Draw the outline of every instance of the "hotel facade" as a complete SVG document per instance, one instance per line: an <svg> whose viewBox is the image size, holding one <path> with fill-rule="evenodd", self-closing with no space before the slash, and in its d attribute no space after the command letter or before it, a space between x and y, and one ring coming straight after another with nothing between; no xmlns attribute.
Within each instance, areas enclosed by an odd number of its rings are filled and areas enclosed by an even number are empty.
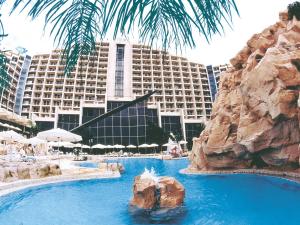
<svg viewBox="0 0 300 225"><path fill-rule="evenodd" d="M84 140L90 144L121 144L125 145L132 144L137 145L149 142L148 126L153 125L163 128L166 133L172 132L179 135L183 139L191 142L192 138L199 135L201 124L205 123L210 116L212 105L212 93L207 66L191 62L185 58L177 56L142 45L131 44L127 42L102 42L96 44L96 50L88 56L81 57L76 67L68 76L64 76L64 63L61 59L62 50L55 50L48 54L34 55L31 59L29 68L21 94L21 115L30 118L35 121L39 129L43 130L58 127L68 130L72 130L84 136ZM153 95L105 118L85 125L90 120L105 114L123 105L131 102L152 91L156 91ZM14 111L18 113L18 100L16 102Z"/></svg>
<svg viewBox="0 0 300 225"><path fill-rule="evenodd" d="M2 81L8 83L8 88L1 88L0 95L0 131L8 130L12 130L29 134L29 129L33 125L32 121L25 117L20 116L22 107L23 96L31 60L31 57L27 55L22 55L9 51L2 52L6 59L6 71L9 77L1 77Z"/></svg>
<svg viewBox="0 0 300 225"><path fill-rule="evenodd" d="M210 87L212 99L212 101L214 101L218 92L219 88L220 79L221 73L227 71L230 67L230 65L228 64L222 64L224 65L214 66L210 65L206 66L208 76Z"/></svg>

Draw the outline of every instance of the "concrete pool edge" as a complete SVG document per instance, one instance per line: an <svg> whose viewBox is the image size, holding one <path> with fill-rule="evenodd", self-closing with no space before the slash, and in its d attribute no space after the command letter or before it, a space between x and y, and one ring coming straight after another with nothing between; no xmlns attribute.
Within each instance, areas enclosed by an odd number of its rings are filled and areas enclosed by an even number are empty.
<svg viewBox="0 0 300 225"><path fill-rule="evenodd" d="M234 174L251 174L268 176L272 176L296 182L300 184L300 173L284 171L269 170L263 169L247 169L227 170L219 170L201 171L191 170L188 168L184 168L179 171L179 173L187 175L216 175L229 174L227 175Z"/></svg>
<svg viewBox="0 0 300 225"><path fill-rule="evenodd" d="M93 173L95 174L64 175L54 176L43 178L37 179L19 180L14 182L6 183L2 183L0 186L0 197L14 192L28 188L50 184L67 182L72 181L88 180L93 179L112 179L119 178L121 177L120 173L113 173L103 174Z"/></svg>

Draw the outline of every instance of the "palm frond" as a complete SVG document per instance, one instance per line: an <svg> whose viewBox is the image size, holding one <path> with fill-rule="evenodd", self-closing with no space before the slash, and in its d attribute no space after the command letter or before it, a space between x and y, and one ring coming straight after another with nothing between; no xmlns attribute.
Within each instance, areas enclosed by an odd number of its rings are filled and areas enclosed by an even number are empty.
<svg viewBox="0 0 300 225"><path fill-rule="evenodd" d="M10 77L7 71L7 58L1 51L0 54L0 91L2 94L2 91L8 87L9 87L11 78Z"/></svg>
<svg viewBox="0 0 300 225"><path fill-rule="evenodd" d="M24 1L16 0L12 10L13 13L17 8L22 6L21 12L31 4L31 8L27 14L34 19L37 17L43 12L47 10L45 18L45 28L50 24L52 24L50 35L54 35L54 39L57 46L63 46L62 60L65 61L65 74L69 74L75 67L81 55L89 55L95 48L97 34L101 33L99 27L101 23L103 4L103 0L71 0L36 0L34 1L30 0Z"/></svg>
<svg viewBox="0 0 300 225"><path fill-rule="evenodd" d="M52 23L51 35L54 35L56 44L64 47L63 58L66 62L65 73L70 73L74 68L80 56L90 54L95 48L96 37L99 33L102 39L112 30L114 38L120 35L129 35L135 27L138 29L140 41L148 45L157 47L166 50L172 47L180 50L184 47L195 47L196 43L195 38L197 35L202 34L208 42L212 35L224 31L223 23L231 25L233 12L239 14L234 0L15 0L12 10L13 13L17 8L21 8L21 12L25 9L29 8L28 15L34 19L46 11L45 27ZM6 1L0 0L0 3Z"/></svg>
<svg viewBox="0 0 300 225"><path fill-rule="evenodd" d="M212 35L223 30L223 23L231 24L233 11L239 13L234 0L111 0L105 2L105 14L103 30L103 37L109 32L112 26L114 29L114 39L119 34L124 35L129 34L134 26L137 26L140 32L139 34L140 38L143 42L152 46L155 42L161 47L165 49L171 47L180 48L186 46L191 47L195 47L195 38L196 34L201 33L209 41Z"/></svg>
<svg viewBox="0 0 300 225"><path fill-rule="evenodd" d="M1 53L0 51L0 92L2 93L5 88L9 87L10 81L10 77L7 71L7 58L2 51ZM1 19L0 20L0 41L2 41L4 37L8 36L5 34L4 27ZM0 5L4 3L2 0L0 3ZM1 17L1 13L0 16Z"/></svg>
<svg viewBox="0 0 300 225"><path fill-rule="evenodd" d="M76 65L79 58L83 55L88 55L95 50L96 40L96 35L100 33L99 22L102 14L101 9L98 4L103 4L98 0L93 1L95 2L91 2L87 0L74 0L71 6L58 16L53 18L54 14L48 14L47 19L48 20L52 18L52 22L56 23L51 31L52 34L55 30L56 32L55 39L58 44L62 43L64 47L63 55L63 59L66 60L65 73L68 74L73 70Z"/></svg>
<svg viewBox="0 0 300 225"><path fill-rule="evenodd" d="M200 0L188 0L189 6L193 12L197 28L204 33L206 37L210 38L213 34L220 33L220 27L223 31L224 26L223 25L224 22L230 26L232 21L232 10L239 14L236 4L234 0L208 0L204 1Z"/></svg>
<svg viewBox="0 0 300 225"><path fill-rule="evenodd" d="M0 20L0 41L2 41L4 37L7 37L7 34L5 33L3 23L1 19ZM0 13L0 18L2 16Z"/></svg>

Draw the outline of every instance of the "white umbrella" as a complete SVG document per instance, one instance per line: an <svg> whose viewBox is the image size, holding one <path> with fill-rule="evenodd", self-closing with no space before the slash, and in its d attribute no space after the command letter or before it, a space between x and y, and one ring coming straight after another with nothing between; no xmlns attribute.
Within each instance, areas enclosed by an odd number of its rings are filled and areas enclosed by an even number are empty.
<svg viewBox="0 0 300 225"><path fill-rule="evenodd" d="M179 140L179 144L187 144L189 142L182 140L180 142Z"/></svg>
<svg viewBox="0 0 300 225"><path fill-rule="evenodd" d="M137 148L137 146L133 145L130 145L126 146L126 148Z"/></svg>
<svg viewBox="0 0 300 225"><path fill-rule="evenodd" d="M119 144L115 145L112 147L119 149L125 148L125 146L123 145L117 145Z"/></svg>
<svg viewBox="0 0 300 225"><path fill-rule="evenodd" d="M58 142L55 142L51 141L53 142L48 142L48 144L49 146L58 147Z"/></svg>
<svg viewBox="0 0 300 225"><path fill-rule="evenodd" d="M104 149L107 147L105 145L99 144L95 144L97 145L93 145L92 148Z"/></svg>
<svg viewBox="0 0 300 225"><path fill-rule="evenodd" d="M76 145L70 142L48 142L48 146L49 145L53 147L59 147L74 148L75 146Z"/></svg>
<svg viewBox="0 0 300 225"><path fill-rule="evenodd" d="M78 135L65 130L58 128L40 132L37 135L38 138L49 141L54 141L59 142L63 141L72 142L78 142L82 140L82 137Z"/></svg>
<svg viewBox="0 0 300 225"><path fill-rule="evenodd" d="M105 145L106 149L111 149L115 147L111 145L106 145L106 147Z"/></svg>
<svg viewBox="0 0 300 225"><path fill-rule="evenodd" d="M78 143L73 145L75 146L73 147L82 147L82 144Z"/></svg>
<svg viewBox="0 0 300 225"><path fill-rule="evenodd" d="M158 147L158 144L153 143L149 145L152 147Z"/></svg>
<svg viewBox="0 0 300 225"><path fill-rule="evenodd" d="M146 144L142 144L137 147L142 148L147 148L152 147L150 145Z"/></svg>
<svg viewBox="0 0 300 225"><path fill-rule="evenodd" d="M0 133L0 140L9 141L21 141L25 139L22 135L19 134L14 131L3 131L1 132Z"/></svg>
<svg viewBox="0 0 300 225"><path fill-rule="evenodd" d="M87 145L82 145L81 148L89 149L91 147Z"/></svg>
<svg viewBox="0 0 300 225"><path fill-rule="evenodd" d="M64 142L48 142L48 145L54 147L62 147L64 144Z"/></svg>
<svg viewBox="0 0 300 225"><path fill-rule="evenodd" d="M174 144L168 143L167 143L162 146L169 147L167 146L172 146Z"/></svg>
<svg viewBox="0 0 300 225"><path fill-rule="evenodd" d="M21 142L21 143L34 145L45 144L47 143L47 141L40 139L36 137L34 137L29 139L25 139L19 142Z"/></svg>
<svg viewBox="0 0 300 225"><path fill-rule="evenodd" d="M60 141L59 146L62 146L68 148L74 148L75 146L76 145L70 142L61 142Z"/></svg>

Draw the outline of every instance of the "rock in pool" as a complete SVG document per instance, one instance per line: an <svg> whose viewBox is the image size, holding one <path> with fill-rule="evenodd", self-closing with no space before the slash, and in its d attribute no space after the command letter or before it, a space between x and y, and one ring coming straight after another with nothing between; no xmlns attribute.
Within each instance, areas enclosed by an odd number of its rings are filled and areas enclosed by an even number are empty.
<svg viewBox="0 0 300 225"><path fill-rule="evenodd" d="M130 203L130 205L142 209L150 209L152 210L164 208L174 208L182 205L185 195L185 190L182 184L172 177L161 177L157 179L153 179L149 177L143 178L143 176L137 176L134 181L133 190L133 198Z"/></svg>

